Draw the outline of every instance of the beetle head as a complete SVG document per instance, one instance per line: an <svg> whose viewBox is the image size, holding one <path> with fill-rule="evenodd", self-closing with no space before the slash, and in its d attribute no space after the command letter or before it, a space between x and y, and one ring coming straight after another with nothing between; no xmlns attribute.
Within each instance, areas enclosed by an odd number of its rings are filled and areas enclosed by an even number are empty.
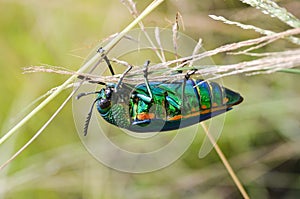
<svg viewBox="0 0 300 199"><path fill-rule="evenodd" d="M111 104L112 100L112 96L114 92L114 88L110 86L106 86L108 87L101 89L97 97L98 100L98 104L102 110L104 110L110 108L112 103Z"/></svg>
<svg viewBox="0 0 300 199"><path fill-rule="evenodd" d="M99 91L89 92L85 93L81 93L76 96L76 99L80 99L81 97L86 96L92 94L97 94L97 97L92 104L92 105L86 119L84 127L84 133L85 137L87 134L89 123L91 118L94 105L97 103L97 108L100 113L106 113L111 107L112 102L112 98L114 91L114 85L106 85L106 88L103 88Z"/></svg>

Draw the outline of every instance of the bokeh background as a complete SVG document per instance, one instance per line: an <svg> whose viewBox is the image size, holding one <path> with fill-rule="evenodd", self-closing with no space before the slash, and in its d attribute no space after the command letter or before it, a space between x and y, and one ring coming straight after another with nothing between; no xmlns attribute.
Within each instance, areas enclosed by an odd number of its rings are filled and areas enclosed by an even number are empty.
<svg viewBox="0 0 300 199"><path fill-rule="evenodd" d="M183 156L171 166L155 172L144 174L133 174L123 173L107 168L92 157L81 143L76 131L72 115L72 106L70 102L34 143L0 173L0 198L42 198L47 199L102 198L106 199L127 198L242 198L214 150L202 160L197 158L203 135L199 136ZM110 35L119 31L132 21L132 17L125 7L117 0L55 0L51 1L41 0L0 0L0 111L0 122L1 136L5 134L22 116L26 115L26 106L50 89L63 83L68 76L42 73L34 74L22 74L22 67L45 64L64 67L74 70L78 69L94 46ZM283 73L247 77L242 75L223 78L224 85L241 93L245 101L227 115L223 132L218 142L249 194L253 198L300 198L300 119L300 82L299 75ZM172 27L170 21L174 21L175 15L179 10L183 18L184 24L180 30L195 39L202 38L204 47L209 50L224 44L259 37L256 32L244 30L217 22L208 17L209 14L222 15L230 19L278 32L288 29L287 25L237 0L195 0L181 1L171 0L165 2L143 21L146 26ZM0 157L1 163L5 161L29 139L50 117L70 91L66 91L60 95L33 118L15 135L11 139L0 146ZM240 61L254 59L246 56L229 56L224 54L212 57L217 64L235 63ZM262 48L259 52L287 50L298 47L283 40ZM300 19L300 4L298 0L276 1ZM137 7L140 11L151 2L138 0Z"/></svg>

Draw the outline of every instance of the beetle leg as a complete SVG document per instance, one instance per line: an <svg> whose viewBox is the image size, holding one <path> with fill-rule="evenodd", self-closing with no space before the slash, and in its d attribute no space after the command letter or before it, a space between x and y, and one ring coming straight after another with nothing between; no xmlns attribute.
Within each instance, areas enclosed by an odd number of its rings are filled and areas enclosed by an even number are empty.
<svg viewBox="0 0 300 199"><path fill-rule="evenodd" d="M168 94L166 91L164 94L165 100L164 107L165 105L166 113L166 118L167 116L166 120L169 117L173 117L181 114L181 108L180 104L173 99L172 97L168 96Z"/></svg>
<svg viewBox="0 0 300 199"><path fill-rule="evenodd" d="M105 50L101 47L97 50L97 53L100 53L102 57L105 61L112 75L115 75L114 71L110 62L107 56L106 55L105 53L104 55Z"/></svg>
<svg viewBox="0 0 300 199"><path fill-rule="evenodd" d="M153 99L152 91L151 91L148 79L148 67L150 63L150 62L151 61L147 60L144 65L145 69L144 70L144 74L145 84L147 88L150 98Z"/></svg>
<svg viewBox="0 0 300 199"><path fill-rule="evenodd" d="M151 120L149 117L150 115L148 114L149 106L151 105L150 103L152 100L153 99L145 95L136 93L133 93L131 97L133 100L131 109L132 113L132 125L139 125L148 124L152 121ZM146 114L141 118L139 118L139 116L141 117L146 111ZM139 108L142 108L142 110L139 110Z"/></svg>
<svg viewBox="0 0 300 199"><path fill-rule="evenodd" d="M184 93L185 93L186 82L190 77L192 75L196 72L196 70L192 70L192 71L186 73L186 75L185 75L182 87L182 95L181 100L182 98L182 102L181 106L183 106L180 108L184 108L183 107L185 103L186 98L185 97Z"/></svg>
<svg viewBox="0 0 300 199"><path fill-rule="evenodd" d="M166 92L168 91L164 92L164 105L166 117L166 121L167 120L169 113L168 112L169 108L168 110L169 104L167 99L168 93Z"/></svg>

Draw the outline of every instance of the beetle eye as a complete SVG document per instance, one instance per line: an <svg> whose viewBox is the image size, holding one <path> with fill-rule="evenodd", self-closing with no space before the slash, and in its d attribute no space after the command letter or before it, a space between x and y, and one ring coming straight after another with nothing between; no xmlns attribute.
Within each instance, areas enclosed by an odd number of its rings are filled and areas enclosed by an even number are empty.
<svg viewBox="0 0 300 199"><path fill-rule="evenodd" d="M110 99L112 95L112 90L109 88L105 90L106 99Z"/></svg>
<svg viewBox="0 0 300 199"><path fill-rule="evenodd" d="M101 109L105 109L109 107L111 103L110 102L109 100L105 99L101 99L99 103L99 105Z"/></svg>

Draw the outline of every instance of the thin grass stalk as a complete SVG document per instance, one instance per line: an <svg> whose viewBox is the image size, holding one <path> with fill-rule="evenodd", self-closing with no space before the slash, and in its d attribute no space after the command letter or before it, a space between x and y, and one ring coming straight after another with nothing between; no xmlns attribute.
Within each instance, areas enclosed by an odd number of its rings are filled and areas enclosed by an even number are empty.
<svg viewBox="0 0 300 199"><path fill-rule="evenodd" d="M33 137L25 144L10 158L0 166L0 172L3 169L12 161L19 155L35 140L43 131L51 122L58 114L63 108L66 104L71 98L72 98L73 94L78 90L76 89L71 92L71 93L66 99L54 113L47 121L38 131L39 132L35 133Z"/></svg>
<svg viewBox="0 0 300 199"><path fill-rule="evenodd" d="M250 198L243 186L239 179L232 168L226 157L218 145L213 137L213 136L210 135L208 128L203 121L202 123L201 121L201 125L204 130L206 135L209 139L210 141L214 146L214 148L221 160L226 169L233 180L236 186L240 192L244 199L250 199Z"/></svg>
<svg viewBox="0 0 300 199"><path fill-rule="evenodd" d="M300 26L300 20L292 14L288 12L285 8L280 7L274 0L239 0L242 2L250 5L251 6L261 10L263 13L267 14L272 17L276 17L277 18L288 25L295 28L299 28Z"/></svg>
<svg viewBox="0 0 300 199"><path fill-rule="evenodd" d="M252 25L244 24L243 24L239 22L229 20L222 16L210 15L208 16L217 21L220 21L226 24L233 25L234 25L243 29L248 30L253 30L261 34L266 35L271 35L276 34L276 32L260 28L257 27ZM300 39L296 37L290 36L288 37L285 38L296 45L300 45Z"/></svg>
<svg viewBox="0 0 300 199"><path fill-rule="evenodd" d="M184 71L197 69L196 75L207 76L214 75L213 79L221 78L225 76L241 74L247 74L260 71L266 73L280 71L284 69L293 68L299 66L300 60L298 49L280 52L266 53L256 54L258 53L250 53L246 50L241 51L234 53L232 51L238 50L243 47L247 47L252 49L263 44L276 41L276 40L295 35L300 34L300 28L295 29L291 29L283 32L235 43L227 44L212 50L206 51L202 53L180 58L162 63L156 64L149 67L149 81L169 81L184 78L184 73L176 73L177 70ZM243 62L237 64L223 65L215 66L217 65L205 65L195 66L190 64L194 62L220 53L239 54L243 54L253 56L263 56L264 58ZM34 66L25 69L25 73L36 72L45 72L62 74L71 75L75 73L92 79L94 81L98 81L114 83L118 81L118 76L97 76L85 73L78 73L70 71L57 70L56 68L45 68L45 66ZM144 81L142 68L135 68L129 72L127 76L124 78L123 82L128 83L139 83ZM170 67L170 66L179 64L177 67ZM271 59L278 64L270 62ZM184 65L188 64L188 66Z"/></svg>
<svg viewBox="0 0 300 199"><path fill-rule="evenodd" d="M290 69L282 69L277 72L282 72L294 74L300 74L300 69L288 68Z"/></svg>
<svg viewBox="0 0 300 199"><path fill-rule="evenodd" d="M17 124L6 133L0 140L0 145L10 138L11 136L27 122L36 114L58 95L71 83L77 78L77 75L73 75L68 79L60 86L49 96L34 109ZM125 35L128 32L136 25L145 17L154 10L157 6L161 4L164 0L155 0L132 22L122 31L105 46L102 48L105 50L104 53L107 54ZM103 54L97 53L80 68L77 72L80 73L86 71L96 60L100 59Z"/></svg>
<svg viewBox="0 0 300 199"><path fill-rule="evenodd" d="M155 45L151 39L149 35L145 30L145 27L142 21L141 20L138 24L140 28L143 32L146 38L150 44L150 45L152 48L152 49L160 60L161 62L165 62L167 60L165 60L163 52L162 51L160 55L160 53ZM131 0L121 0L121 1L127 8L131 14L132 14L133 18L137 18L138 14L138 12L136 8L136 4Z"/></svg>

